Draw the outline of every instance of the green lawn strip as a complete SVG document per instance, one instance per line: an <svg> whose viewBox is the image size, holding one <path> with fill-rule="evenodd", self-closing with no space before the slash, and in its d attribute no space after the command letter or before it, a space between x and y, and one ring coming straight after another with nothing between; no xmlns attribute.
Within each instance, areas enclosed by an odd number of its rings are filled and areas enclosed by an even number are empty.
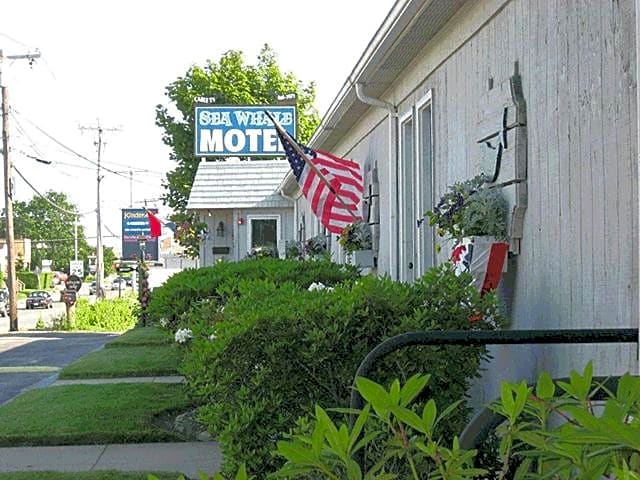
<svg viewBox="0 0 640 480"><path fill-rule="evenodd" d="M165 346L142 346L123 348L106 348L88 354L63 369L60 373L59 379L113 378L124 377L136 377L170 375L176 375L178 366L181 360L182 353L176 344Z"/></svg>
<svg viewBox="0 0 640 480"><path fill-rule="evenodd" d="M179 473L159 473L155 472L143 473L108 471L74 472L51 472L32 471L28 472L16 472L0 473L0 480L101 480L147 480L147 474L152 473L161 480L175 480L179 477Z"/></svg>
<svg viewBox="0 0 640 480"><path fill-rule="evenodd" d="M26 392L0 408L0 446L80 445L87 444L159 442L180 440L176 435L153 424L154 418L164 412L188 410L191 404L182 385L149 383L137 384L73 385L37 389Z"/></svg>
<svg viewBox="0 0 640 480"><path fill-rule="evenodd" d="M124 333L112 341L106 344L104 348L110 348L136 346L143 346L166 345L174 343L174 341L166 331L156 327L137 327Z"/></svg>

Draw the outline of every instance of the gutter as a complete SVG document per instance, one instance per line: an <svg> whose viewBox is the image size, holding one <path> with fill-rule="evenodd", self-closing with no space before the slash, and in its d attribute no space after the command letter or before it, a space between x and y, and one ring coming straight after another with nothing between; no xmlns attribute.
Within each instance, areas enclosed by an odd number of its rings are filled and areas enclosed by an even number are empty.
<svg viewBox="0 0 640 480"><path fill-rule="evenodd" d="M391 103L383 100L367 96L364 92L364 84L358 81L355 85L356 95L359 101L370 106L387 110L388 114L389 130L388 140L389 150L389 158L388 167L390 199L389 210L390 214L389 231L389 256L390 262L389 269L393 279L400 280L399 235L399 198L398 194L399 168L398 156L399 150L399 122L398 118L397 107Z"/></svg>

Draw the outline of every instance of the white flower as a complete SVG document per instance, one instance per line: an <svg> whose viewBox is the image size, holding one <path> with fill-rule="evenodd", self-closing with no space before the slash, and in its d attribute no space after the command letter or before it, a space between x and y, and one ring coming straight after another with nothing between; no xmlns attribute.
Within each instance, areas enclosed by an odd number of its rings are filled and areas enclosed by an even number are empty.
<svg viewBox="0 0 640 480"><path fill-rule="evenodd" d="M167 327L168 323L168 320L165 318L161 318L159 321L160 326L163 327Z"/></svg>
<svg viewBox="0 0 640 480"><path fill-rule="evenodd" d="M215 334L216 333L212 333L212 334L208 336L208 338L210 341L214 341L217 338Z"/></svg>
<svg viewBox="0 0 640 480"><path fill-rule="evenodd" d="M178 343L186 343L189 339L193 338L193 335L191 330L187 328L183 328L185 329L178 329L175 334L175 341Z"/></svg>

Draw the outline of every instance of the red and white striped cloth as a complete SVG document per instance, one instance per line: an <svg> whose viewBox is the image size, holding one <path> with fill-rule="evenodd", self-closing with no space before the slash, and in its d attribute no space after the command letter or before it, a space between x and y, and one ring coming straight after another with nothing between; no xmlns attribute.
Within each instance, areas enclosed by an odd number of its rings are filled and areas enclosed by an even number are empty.
<svg viewBox="0 0 640 480"><path fill-rule="evenodd" d="M476 237L474 238L465 238L454 247L451 258L454 264L457 273L470 272L474 278L474 286L482 293L492 290L497 288L506 265L505 260L507 256L509 244L504 242L499 242L491 237Z"/></svg>

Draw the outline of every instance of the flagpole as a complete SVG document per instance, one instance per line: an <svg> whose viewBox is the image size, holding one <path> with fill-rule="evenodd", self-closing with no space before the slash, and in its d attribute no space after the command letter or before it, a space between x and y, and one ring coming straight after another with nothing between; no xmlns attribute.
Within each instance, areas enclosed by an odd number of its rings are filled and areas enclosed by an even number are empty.
<svg viewBox="0 0 640 480"><path fill-rule="evenodd" d="M348 207L347 205L320 171L311 161L306 155L295 139L292 138L285 129L283 129L270 113L265 109L264 112L272 122L279 133L285 137L296 151L304 160L320 179L335 196L342 206L351 216L353 220L359 220Z"/></svg>

